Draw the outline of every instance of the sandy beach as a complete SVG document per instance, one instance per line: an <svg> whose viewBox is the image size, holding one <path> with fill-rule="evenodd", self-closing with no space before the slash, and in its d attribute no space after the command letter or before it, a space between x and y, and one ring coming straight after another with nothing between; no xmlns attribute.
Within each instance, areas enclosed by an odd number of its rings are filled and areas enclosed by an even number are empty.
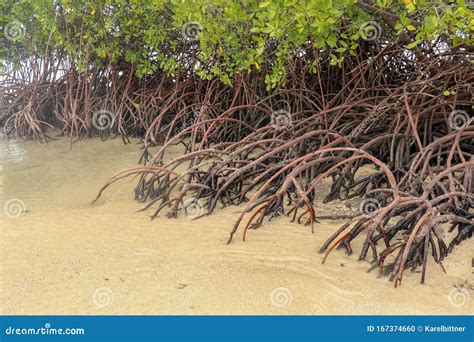
<svg viewBox="0 0 474 342"><path fill-rule="evenodd" d="M162 214L153 221L149 219L152 212L135 212L144 206L132 200L135 181L125 180L113 185L95 205L89 204L103 183L115 173L137 164L141 151L137 143L125 145L118 139L103 142L97 139L76 143L70 151L68 139L61 138L46 145L0 138L0 205L17 198L24 206L22 213L10 215L0 210L0 305L2 314L232 314L270 314L274 315L343 314L473 314L473 291L472 243L468 240L453 252L444 264L447 274L430 258L426 283L420 285L420 272L406 272L401 287L397 288L368 261L358 261L358 253L348 256L341 250L334 251L323 266L319 247L345 221L322 221L316 224L314 236L309 227L293 223L286 217L280 217L249 233L247 241L242 242L242 229L230 245L226 244L229 232L242 207L226 207L195 221L184 218L170 219ZM354 246L356 251L362 242L359 238Z"/></svg>

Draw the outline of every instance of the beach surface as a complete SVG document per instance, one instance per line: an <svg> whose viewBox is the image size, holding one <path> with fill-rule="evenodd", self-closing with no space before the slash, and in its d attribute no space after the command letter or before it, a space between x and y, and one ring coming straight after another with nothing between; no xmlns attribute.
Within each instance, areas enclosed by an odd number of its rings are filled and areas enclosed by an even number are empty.
<svg viewBox="0 0 474 342"><path fill-rule="evenodd" d="M420 269L405 272L402 285L397 288L369 261L358 261L358 252L363 242L361 238L352 245L355 253L349 256L342 250L334 250L324 264L318 251L324 242L345 221L323 220L315 225L315 234L306 226L293 223L285 215L267 222L259 229L249 231L246 242L242 242L242 226L231 244L226 244L231 227L244 206L220 208L210 215L197 220L190 220L182 215L175 219L167 218L163 211L156 219L150 220L153 209L137 213L144 205L133 200L133 189L137 180L126 179L112 185L93 206L91 202L107 179L118 172L137 165L142 149L137 140L125 146L119 138L103 142L98 139L77 142L70 149L69 138L60 138L47 144L0 139L0 233L0 314L51 314L116 314L201 315L214 314L277 315L428 314L473 314L474 289L472 259L472 240L464 241L443 263L446 273L430 257L425 285L420 283ZM344 203L330 204L335 214L343 212ZM177 148L167 153L169 158L180 153Z"/></svg>

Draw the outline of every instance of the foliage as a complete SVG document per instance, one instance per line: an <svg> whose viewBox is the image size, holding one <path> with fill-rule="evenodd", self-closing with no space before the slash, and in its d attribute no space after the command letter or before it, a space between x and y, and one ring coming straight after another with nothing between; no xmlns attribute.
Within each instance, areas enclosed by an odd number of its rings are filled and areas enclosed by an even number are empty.
<svg viewBox="0 0 474 342"><path fill-rule="evenodd" d="M71 65L76 65L79 71L83 71L90 65L104 67L110 64L131 64L135 66L136 75L140 77L162 71L171 75L192 71L205 79L217 77L225 84L232 85L234 77L244 73L257 72L264 74L267 86L272 88L285 83L287 71L295 57L303 58L308 71L317 72L320 63L340 64L348 55L354 55L363 41L364 30L372 30L379 40L389 39L398 34L408 50L437 39L443 39L448 45L473 47L474 14L465 1L391 0L362 1L350 0L274 0L270 1L184 0L96 0L92 1L64 0L4 0L0 23L4 28L9 22L17 21L24 25L25 35L14 42L3 36L3 47L0 58L9 62L19 63L33 56L42 57L54 50L58 54L66 54Z"/></svg>

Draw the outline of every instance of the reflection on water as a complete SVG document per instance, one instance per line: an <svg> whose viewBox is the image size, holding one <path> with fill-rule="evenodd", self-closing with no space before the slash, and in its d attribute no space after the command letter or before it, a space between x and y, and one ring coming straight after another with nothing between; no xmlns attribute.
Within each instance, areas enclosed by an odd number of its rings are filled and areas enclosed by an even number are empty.
<svg viewBox="0 0 474 342"><path fill-rule="evenodd" d="M0 138L0 313L11 314L400 314L472 314L472 303L454 307L448 298L455 285L464 285L471 299L474 292L466 280L471 271L470 252L467 243L456 250L444 265L448 273L444 275L439 266L429 262L427 285L419 285L419 274L406 273L403 285L397 289L375 270L368 272L370 264L336 250L323 266L317 249L343 222L321 222L316 225L316 234L312 235L307 227L292 223L286 218L278 218L259 229L251 231L245 244L237 237L231 245L225 245L228 233L241 207L228 207L195 221L184 218L168 219L162 215L151 222L149 212L135 212L143 206L133 201L133 182L125 180L110 187L96 205L89 204L106 180L117 172L136 165L141 151L139 143L125 145L118 139L103 142L97 139L82 141L69 148L69 139L64 138L45 144ZM353 248L357 250L363 241L355 241ZM171 155L179 155L179 150L172 151Z"/></svg>
<svg viewBox="0 0 474 342"><path fill-rule="evenodd" d="M24 147L15 140L8 140L0 138L0 193L4 193L6 191L5 187L6 179L6 175L8 166L23 161L27 157Z"/></svg>
<svg viewBox="0 0 474 342"><path fill-rule="evenodd" d="M88 204L102 184L112 175L128 167L135 165L139 157L139 149L136 144L125 145L118 139L105 143L97 139L78 142L70 148L69 139L63 138L45 144L0 138L0 199L21 198L27 205L28 209L45 210L56 208L64 209L81 206Z"/></svg>

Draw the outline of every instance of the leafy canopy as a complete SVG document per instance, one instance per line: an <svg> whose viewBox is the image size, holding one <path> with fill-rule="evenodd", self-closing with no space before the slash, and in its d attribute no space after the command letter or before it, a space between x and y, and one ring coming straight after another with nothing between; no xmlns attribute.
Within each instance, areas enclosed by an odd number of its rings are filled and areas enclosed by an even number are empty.
<svg viewBox="0 0 474 342"><path fill-rule="evenodd" d="M256 72L264 73L268 88L274 87L285 82L286 71L294 57L300 57L310 72L316 72L321 61L340 65L349 55L354 55L362 43L375 35L379 43L399 37L407 49L413 49L440 38L449 46L464 46L472 48L474 23L472 7L463 0L451 1L431 0L379 0L373 1L339 0L276 0L266 1L244 0L239 1L219 0L96 0L92 1L74 0L4 0L1 23L4 28L0 60L18 64L32 56L44 57L53 52L64 57L81 72L91 66L100 67L124 63L135 66L136 75L140 77L161 71L171 75L191 71L206 79L217 77L226 84L232 85L232 77L243 73ZM12 22L20 26L20 38L13 41L8 37L7 26Z"/></svg>

